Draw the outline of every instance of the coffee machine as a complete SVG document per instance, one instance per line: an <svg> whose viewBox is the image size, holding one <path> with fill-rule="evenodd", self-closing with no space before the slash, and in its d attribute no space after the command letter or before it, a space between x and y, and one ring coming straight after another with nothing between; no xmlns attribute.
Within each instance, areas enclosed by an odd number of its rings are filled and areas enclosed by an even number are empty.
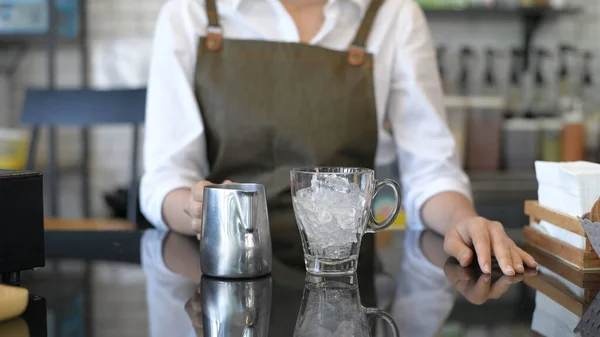
<svg viewBox="0 0 600 337"><path fill-rule="evenodd" d="M44 228L43 185L42 173L30 171L0 171L0 283L11 284L17 284L21 281L19 272L45 266Z"/></svg>

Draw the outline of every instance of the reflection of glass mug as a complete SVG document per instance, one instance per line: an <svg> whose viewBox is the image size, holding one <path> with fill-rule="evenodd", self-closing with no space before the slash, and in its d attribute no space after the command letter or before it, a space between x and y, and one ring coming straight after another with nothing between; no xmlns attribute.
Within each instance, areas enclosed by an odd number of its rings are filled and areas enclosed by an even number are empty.
<svg viewBox="0 0 600 337"><path fill-rule="evenodd" d="M291 171L292 194L294 210L302 241L307 272L319 275L350 275L356 271L361 240L365 232L372 233L386 228L392 224L399 213L400 195L400 187L392 180L376 181L374 170L360 168L312 168L308 169L295 169ZM386 220L378 222L372 212L372 205L376 195L385 186L391 187L396 200L394 208Z"/></svg>
<svg viewBox="0 0 600 337"><path fill-rule="evenodd" d="M294 332L294 337L345 337L349 336L360 337L371 337L371 329L370 318L379 317L383 319L391 326L394 336L399 336L398 328L390 315L376 308L364 308L361 304L359 291L356 279L356 275L345 277L345 280L339 279L326 279L308 274L306 280L302 303Z"/></svg>

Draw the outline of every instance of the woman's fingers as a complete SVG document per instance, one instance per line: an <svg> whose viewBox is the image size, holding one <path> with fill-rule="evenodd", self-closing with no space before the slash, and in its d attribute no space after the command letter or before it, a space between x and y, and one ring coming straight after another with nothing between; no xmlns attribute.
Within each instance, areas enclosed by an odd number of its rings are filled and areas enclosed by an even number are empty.
<svg viewBox="0 0 600 337"><path fill-rule="evenodd" d="M457 259L462 267L467 267L472 261L473 255L472 251L463 241L459 234L455 231L450 231L446 236L444 242L444 249L446 253L453 257Z"/></svg>
<svg viewBox="0 0 600 337"><path fill-rule="evenodd" d="M525 271L522 259L519 252L519 248L513 243L512 242L512 246L510 249L511 257L513 264L514 270L518 273L524 273Z"/></svg>
<svg viewBox="0 0 600 337"><path fill-rule="evenodd" d="M478 262L481 269L484 273L489 274L491 273L491 250L490 237L486 224L478 225L474 224L468 227L469 235L473 241L473 245L477 254Z"/></svg>
<svg viewBox="0 0 600 337"><path fill-rule="evenodd" d="M511 249L514 244L512 242L508 237L505 232L503 226L498 222L492 222L489 224L492 248L500 267L505 275L511 276L515 275L515 269L511 254Z"/></svg>
<svg viewBox="0 0 600 337"><path fill-rule="evenodd" d="M191 227L196 233L200 233L202 228L202 220L203 204L203 197L204 187L212 185L212 182L208 181L201 181L196 184L192 187L190 199L187 206L184 211L191 217Z"/></svg>
<svg viewBox="0 0 600 337"><path fill-rule="evenodd" d="M203 197L204 187L211 185L213 185L213 183L207 180L196 183L192 188L192 196L194 200L194 201L201 202L203 201Z"/></svg>
<svg viewBox="0 0 600 337"><path fill-rule="evenodd" d="M533 257L522 249L518 247L516 247L517 250L520 257L527 267L531 268L535 268L537 267L537 263Z"/></svg>
<svg viewBox="0 0 600 337"><path fill-rule="evenodd" d="M200 233L202 229L202 220L200 219L192 219L192 228L196 233Z"/></svg>

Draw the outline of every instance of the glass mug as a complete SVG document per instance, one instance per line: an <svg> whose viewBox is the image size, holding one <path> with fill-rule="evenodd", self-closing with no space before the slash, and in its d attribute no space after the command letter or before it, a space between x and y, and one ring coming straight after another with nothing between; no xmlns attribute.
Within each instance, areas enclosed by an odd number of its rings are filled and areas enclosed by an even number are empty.
<svg viewBox="0 0 600 337"><path fill-rule="evenodd" d="M362 306L357 281L356 275L339 277L339 279L319 277L307 274L302 302L294 331L293 337L312 337L316 336L345 337L349 336L360 337L369 337L373 335L374 318L379 318L389 324L393 336L398 337L399 331L394 319L387 313L376 308L366 308Z"/></svg>
<svg viewBox="0 0 600 337"><path fill-rule="evenodd" d="M373 233L389 227L397 217L400 207L400 188L394 180L375 181L375 171L370 169L359 168L327 167L320 168L292 169L291 174L291 188L294 210L303 245L306 270L314 275L350 275L356 272L361 241L364 233ZM385 186L391 187L397 201L391 214L382 222L377 221L372 212L372 204L378 192Z"/></svg>

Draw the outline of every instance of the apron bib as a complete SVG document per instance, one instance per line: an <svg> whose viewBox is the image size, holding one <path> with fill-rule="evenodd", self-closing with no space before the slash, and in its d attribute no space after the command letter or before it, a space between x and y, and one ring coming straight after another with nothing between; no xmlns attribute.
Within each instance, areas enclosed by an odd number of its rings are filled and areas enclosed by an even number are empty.
<svg viewBox="0 0 600 337"><path fill-rule="evenodd" d="M317 46L294 43L223 39L215 0L206 0L206 8L209 20L208 34L199 40L195 78L195 92L203 118L210 169L209 181L218 182L228 179L237 182L251 182L264 184L266 188L274 256L284 263L304 267L301 241L293 211L290 188L290 172L292 168L317 166L374 167L378 133L373 82L373 56L365 52L365 44L381 1L373 0L357 33L354 42L348 51L336 51ZM359 271L371 276L374 262L374 235L366 235L362 242L359 263Z"/></svg>

